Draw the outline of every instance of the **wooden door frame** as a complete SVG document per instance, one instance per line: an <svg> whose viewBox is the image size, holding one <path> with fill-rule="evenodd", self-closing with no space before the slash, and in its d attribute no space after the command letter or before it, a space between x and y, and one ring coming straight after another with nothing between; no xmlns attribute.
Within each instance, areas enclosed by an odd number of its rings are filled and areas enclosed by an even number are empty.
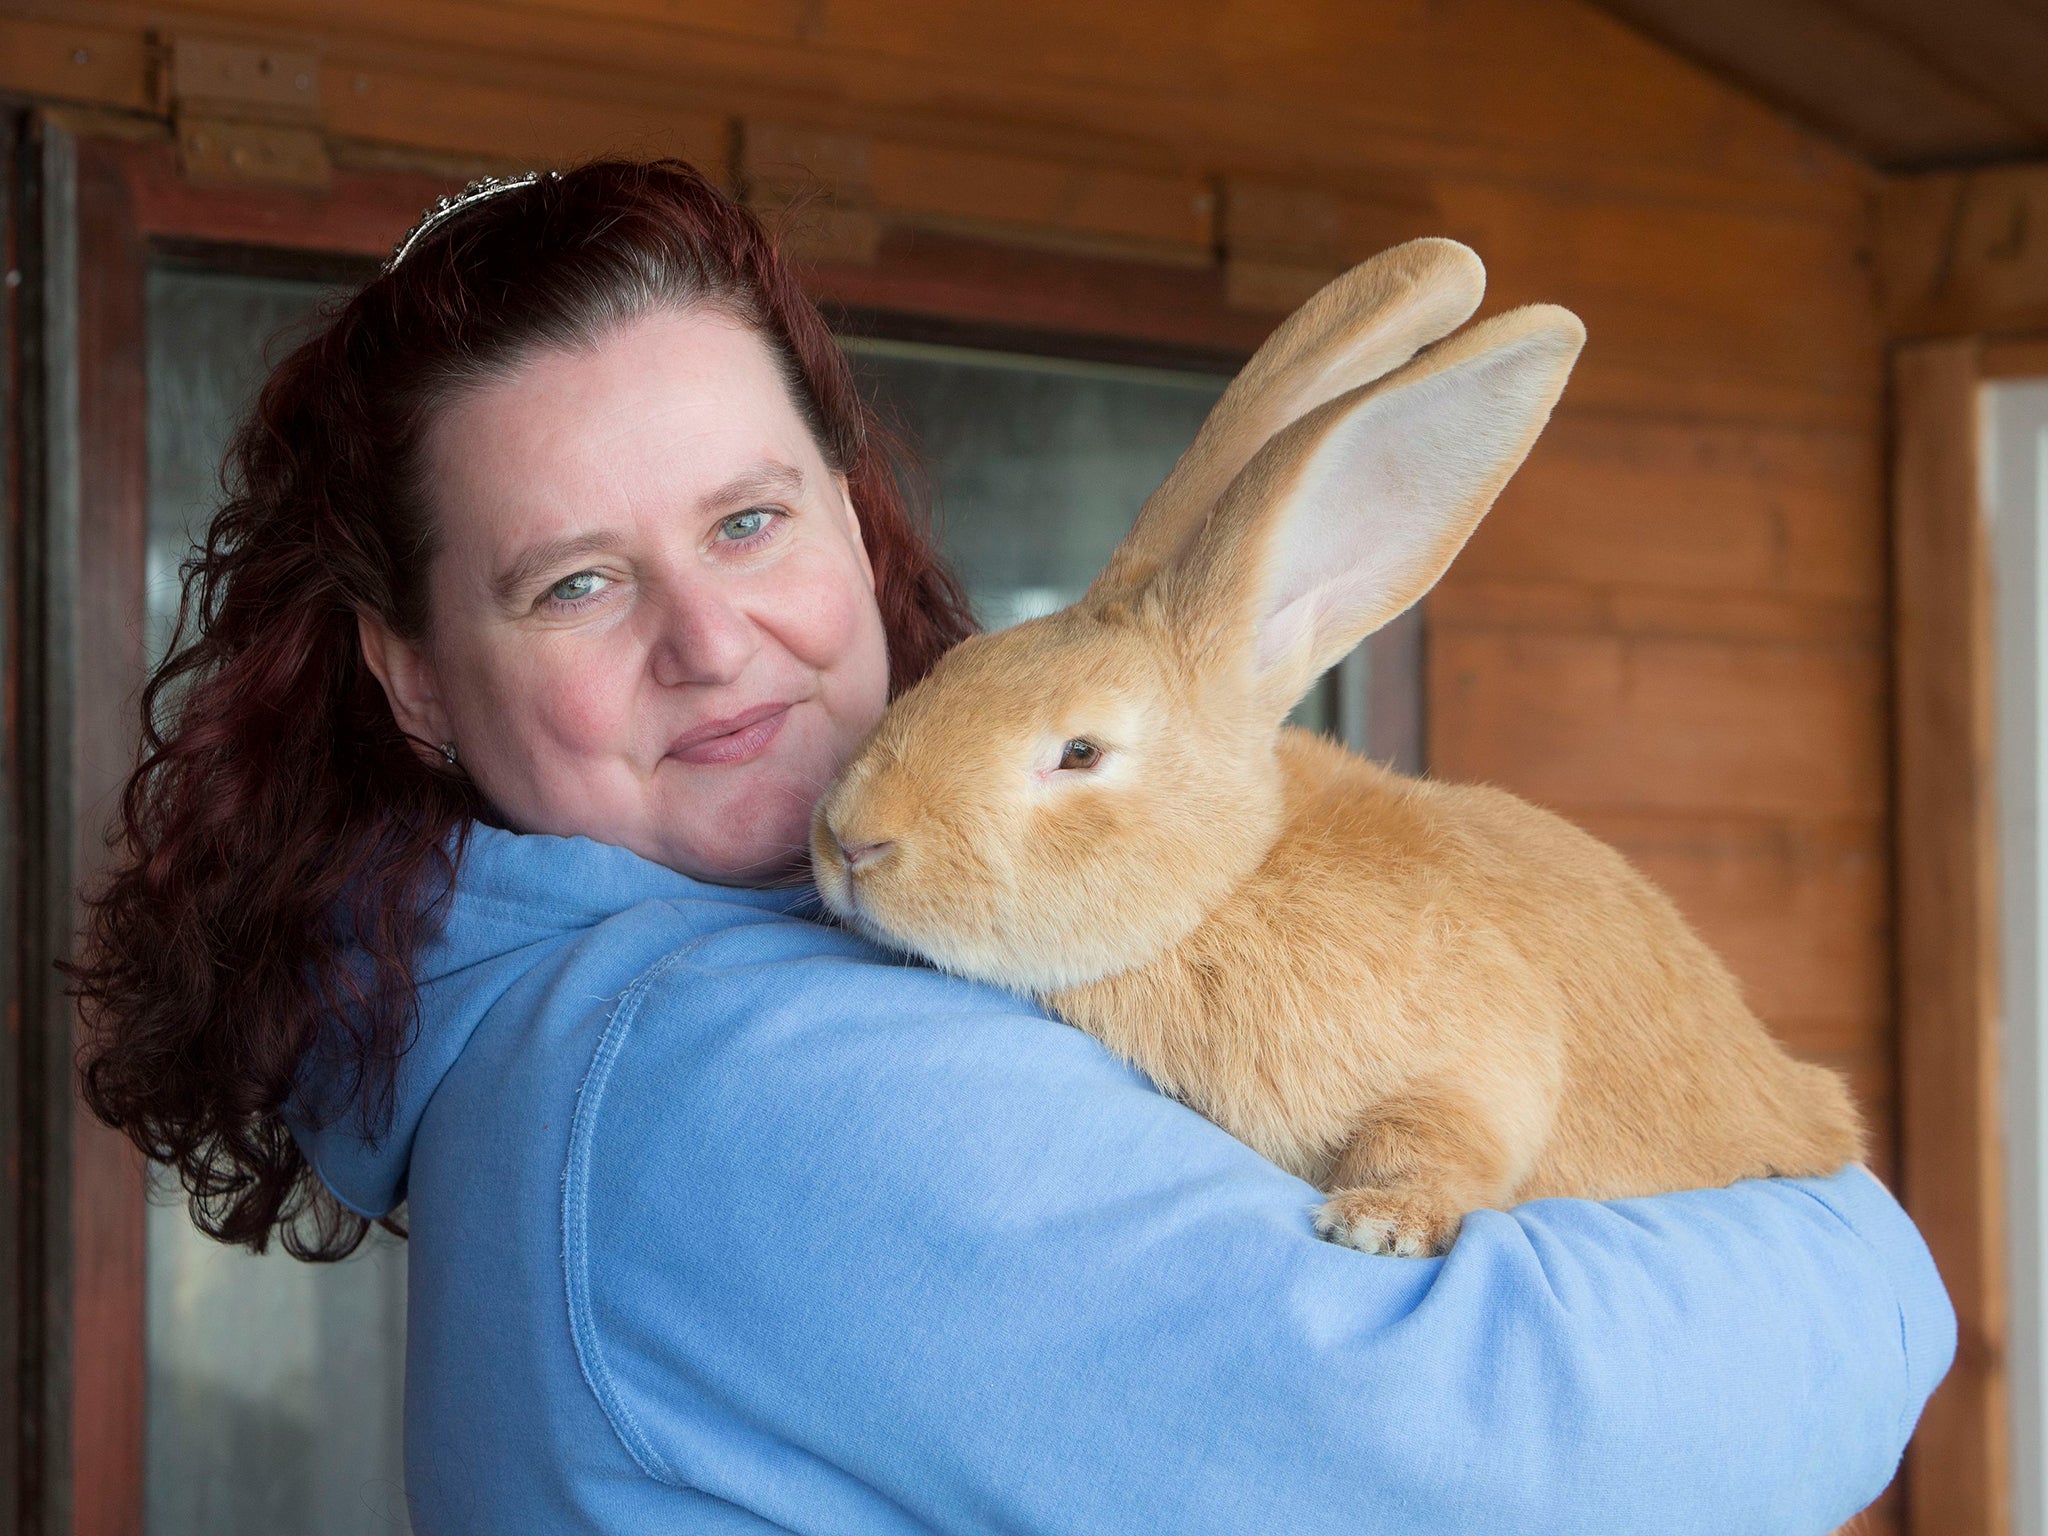
<svg viewBox="0 0 2048 1536"><path fill-rule="evenodd" d="M1980 398L1987 381L2048 372L2048 337L1988 333L1899 343L1893 350L1893 573L1901 1197L1926 1237L1958 1313L1956 1365L1927 1406L1908 1454L1909 1529L2001 1536L2010 1529L2012 1494L2009 1393L2004 1068L2001 1061L2000 924L1994 614L1991 559L1982 495Z"/></svg>
<svg viewBox="0 0 2048 1536"><path fill-rule="evenodd" d="M48 269L32 271L45 374L35 395L44 465L22 496L43 537L21 572L46 576L26 611L40 649L25 658L50 762L21 782L58 845L32 871L44 936L17 988L47 1032L43 1095L49 1150L40 1158L48 1223L44 1314L23 1332L48 1356L43 1419L18 1409L17 1442L33 1441L38 1474L12 1524L0 1513L0 1531L141 1536L144 1500L146 1171L132 1147L92 1118L74 1096L75 1013L51 965L68 952L79 921L76 893L107 857L101 838L132 760L144 651L141 612L147 527L144 279L154 254L245 247L261 265L383 259L422 210L463 176L337 171L325 192L190 185L167 136L78 132L47 116L37 121ZM887 231L872 262L803 265L805 283L833 319L971 344L1001 337L1055 355L1234 366L1252 351L1276 318L1229 305L1222 271L1015 246L909 228ZM1374 751L1413 764L1420 754L1420 624L1411 620L1397 636L1403 663L1372 677L1373 700L1401 723Z"/></svg>

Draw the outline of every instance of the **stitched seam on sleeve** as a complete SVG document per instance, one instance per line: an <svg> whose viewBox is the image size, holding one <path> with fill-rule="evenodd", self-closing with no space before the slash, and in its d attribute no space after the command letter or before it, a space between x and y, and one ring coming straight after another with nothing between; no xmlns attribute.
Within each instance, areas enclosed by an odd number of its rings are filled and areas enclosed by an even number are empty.
<svg viewBox="0 0 2048 1536"><path fill-rule="evenodd" d="M657 1449L621 1395L607 1365L596 1328L588 1278L587 1224L590 1159L596 1124L610 1072L650 986L699 947L701 939L663 957L640 976L623 995L599 1043L576 1100L563 1191L563 1256L572 1338L583 1377L622 1445L643 1473L675 1488L687 1486Z"/></svg>

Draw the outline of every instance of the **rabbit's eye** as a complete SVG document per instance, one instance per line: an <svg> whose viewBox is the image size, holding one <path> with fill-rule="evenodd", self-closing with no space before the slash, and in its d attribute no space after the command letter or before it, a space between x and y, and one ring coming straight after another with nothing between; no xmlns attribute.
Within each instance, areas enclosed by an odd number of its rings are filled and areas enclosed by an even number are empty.
<svg viewBox="0 0 2048 1536"><path fill-rule="evenodd" d="M1059 769L1087 769L1093 767L1101 757L1100 749L1094 744L1084 739L1075 738L1065 743L1059 765Z"/></svg>

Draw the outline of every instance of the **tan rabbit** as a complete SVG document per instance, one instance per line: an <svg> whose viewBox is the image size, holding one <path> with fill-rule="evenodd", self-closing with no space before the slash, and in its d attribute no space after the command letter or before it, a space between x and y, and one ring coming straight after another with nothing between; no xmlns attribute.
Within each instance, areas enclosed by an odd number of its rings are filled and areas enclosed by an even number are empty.
<svg viewBox="0 0 2048 1536"><path fill-rule="evenodd" d="M1287 321L1247 365L1085 598L1068 610L962 644L897 702L817 811L812 852L823 897L850 925L953 971L1034 995L1248 1144L1328 1192L1318 1230L1368 1252L1441 1253L1469 1210L1547 1196L1621 1197L1766 1175L1831 1173L1862 1154L1860 1119L1839 1076L1788 1057L1744 1004L1735 980L1664 896L1620 855L1585 832L1504 792L1401 777L1281 722L1319 674L1432 587L1532 446L1583 344L1584 328L1567 310L1532 305L1447 336L1477 308L1484 272L1464 246L1432 239L1395 248L1334 281Z"/></svg>

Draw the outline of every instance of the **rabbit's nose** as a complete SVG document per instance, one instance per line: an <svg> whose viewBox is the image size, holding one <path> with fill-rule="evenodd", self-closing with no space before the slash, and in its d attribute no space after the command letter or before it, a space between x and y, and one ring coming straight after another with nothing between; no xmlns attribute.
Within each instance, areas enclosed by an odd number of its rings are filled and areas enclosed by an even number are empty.
<svg viewBox="0 0 2048 1536"><path fill-rule="evenodd" d="M895 848L894 840L879 841L850 844L838 840L839 851L850 873L858 874L864 867L870 867Z"/></svg>

